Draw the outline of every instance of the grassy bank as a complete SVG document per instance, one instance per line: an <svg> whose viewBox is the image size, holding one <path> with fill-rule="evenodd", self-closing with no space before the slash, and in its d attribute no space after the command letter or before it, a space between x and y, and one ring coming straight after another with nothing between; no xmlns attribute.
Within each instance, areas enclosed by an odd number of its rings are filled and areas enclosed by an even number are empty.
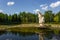
<svg viewBox="0 0 60 40"><path fill-rule="evenodd" d="M52 30L48 28L44 28L36 27L22 27L18 28L20 27L16 27L14 28L10 28L6 30L14 32L20 32L31 33L43 33L46 34L44 33L52 32Z"/></svg>
<svg viewBox="0 0 60 40"><path fill-rule="evenodd" d="M15 32L13 31L18 32L27 32L38 33L42 33L40 32L45 33L53 33L54 31L55 34L59 34L60 33L60 29L58 28L52 29L54 28L50 28L50 26L46 27L47 28L43 28L37 27L40 25L38 24L22 24L18 25L0 25L0 31L3 31L1 30L6 31L10 31ZM54 25L55 27L55 24L44 24L47 25ZM58 23L57 25L59 25Z"/></svg>

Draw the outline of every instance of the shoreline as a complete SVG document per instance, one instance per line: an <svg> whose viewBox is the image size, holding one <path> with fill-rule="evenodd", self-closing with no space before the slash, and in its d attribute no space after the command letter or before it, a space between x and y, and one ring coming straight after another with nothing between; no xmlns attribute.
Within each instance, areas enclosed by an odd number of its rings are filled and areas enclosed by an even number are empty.
<svg viewBox="0 0 60 40"><path fill-rule="evenodd" d="M60 26L58 23L57 26L57 27L50 27L52 26L50 25L56 26L56 24L44 24L47 25L46 29L44 28L37 27L40 25L38 24L21 24L19 25L12 25L14 26L10 25L0 25L0 31L4 30L2 31L6 30L7 31L14 31L27 32L38 32L43 31L47 31L51 30L49 31L53 30L54 32L55 29L59 31L60 31L60 27L58 27L59 25Z"/></svg>

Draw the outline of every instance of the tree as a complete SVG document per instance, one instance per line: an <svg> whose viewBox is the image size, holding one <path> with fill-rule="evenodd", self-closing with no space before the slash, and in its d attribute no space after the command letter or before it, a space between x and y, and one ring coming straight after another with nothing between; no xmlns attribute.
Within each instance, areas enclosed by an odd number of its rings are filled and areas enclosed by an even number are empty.
<svg viewBox="0 0 60 40"><path fill-rule="evenodd" d="M0 13L0 22L3 22L5 17L4 18L4 14L2 13Z"/></svg>
<svg viewBox="0 0 60 40"><path fill-rule="evenodd" d="M8 15L6 14L4 14L4 20L7 24L8 20Z"/></svg>
<svg viewBox="0 0 60 40"><path fill-rule="evenodd" d="M45 11L44 18L45 16L45 22L53 22L54 14L53 15L52 11L48 10L50 11Z"/></svg>
<svg viewBox="0 0 60 40"><path fill-rule="evenodd" d="M26 15L27 17L26 12L20 12L19 16L20 16L22 23L26 23Z"/></svg>
<svg viewBox="0 0 60 40"><path fill-rule="evenodd" d="M58 16L59 21L60 23L60 10L56 15Z"/></svg>
<svg viewBox="0 0 60 40"><path fill-rule="evenodd" d="M13 16L12 14L12 21L13 23L17 23L18 22L17 15L18 14L14 14Z"/></svg>
<svg viewBox="0 0 60 40"><path fill-rule="evenodd" d="M12 15L9 15L8 18L8 22L11 23L12 21Z"/></svg>
<svg viewBox="0 0 60 40"><path fill-rule="evenodd" d="M54 18L54 20L57 24L59 21L59 16L57 14Z"/></svg>
<svg viewBox="0 0 60 40"><path fill-rule="evenodd" d="M17 15L17 21L18 23L22 23L21 16L19 15Z"/></svg>
<svg viewBox="0 0 60 40"><path fill-rule="evenodd" d="M22 23L35 23L36 21L36 20L37 16L36 18L37 15L29 12L25 13L27 12L22 12L18 15L20 15Z"/></svg>

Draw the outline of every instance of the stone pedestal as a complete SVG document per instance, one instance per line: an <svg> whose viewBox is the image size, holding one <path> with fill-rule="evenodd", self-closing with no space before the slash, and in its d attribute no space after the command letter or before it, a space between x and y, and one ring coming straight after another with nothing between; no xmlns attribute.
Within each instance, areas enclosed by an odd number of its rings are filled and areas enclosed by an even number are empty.
<svg viewBox="0 0 60 40"><path fill-rule="evenodd" d="M40 25L39 23L39 26L43 26L42 22Z"/></svg>

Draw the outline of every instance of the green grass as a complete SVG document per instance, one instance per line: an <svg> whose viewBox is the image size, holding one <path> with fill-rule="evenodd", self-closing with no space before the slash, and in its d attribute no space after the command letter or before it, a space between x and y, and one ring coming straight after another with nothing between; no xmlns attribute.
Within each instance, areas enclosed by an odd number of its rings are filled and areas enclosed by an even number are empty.
<svg viewBox="0 0 60 40"><path fill-rule="evenodd" d="M17 27L13 28L8 28L7 30L11 31L15 32L13 31L18 32L25 32L28 33L26 32L37 33L46 33L52 31L48 28L44 28L34 27Z"/></svg>
<svg viewBox="0 0 60 40"><path fill-rule="evenodd" d="M40 32L45 33L50 33L54 32L55 34L59 34L60 33L60 29L56 28L55 29L51 28L53 29L49 28L50 26L47 27L46 29L38 27L40 25L38 24L21 24L19 25L0 25L0 31L4 30L5 32L5 30L7 31L11 31L15 32L13 31L20 32L27 32L38 33L42 33ZM56 24L45 24L48 25L56 25ZM57 26L58 25L60 24L57 24Z"/></svg>

